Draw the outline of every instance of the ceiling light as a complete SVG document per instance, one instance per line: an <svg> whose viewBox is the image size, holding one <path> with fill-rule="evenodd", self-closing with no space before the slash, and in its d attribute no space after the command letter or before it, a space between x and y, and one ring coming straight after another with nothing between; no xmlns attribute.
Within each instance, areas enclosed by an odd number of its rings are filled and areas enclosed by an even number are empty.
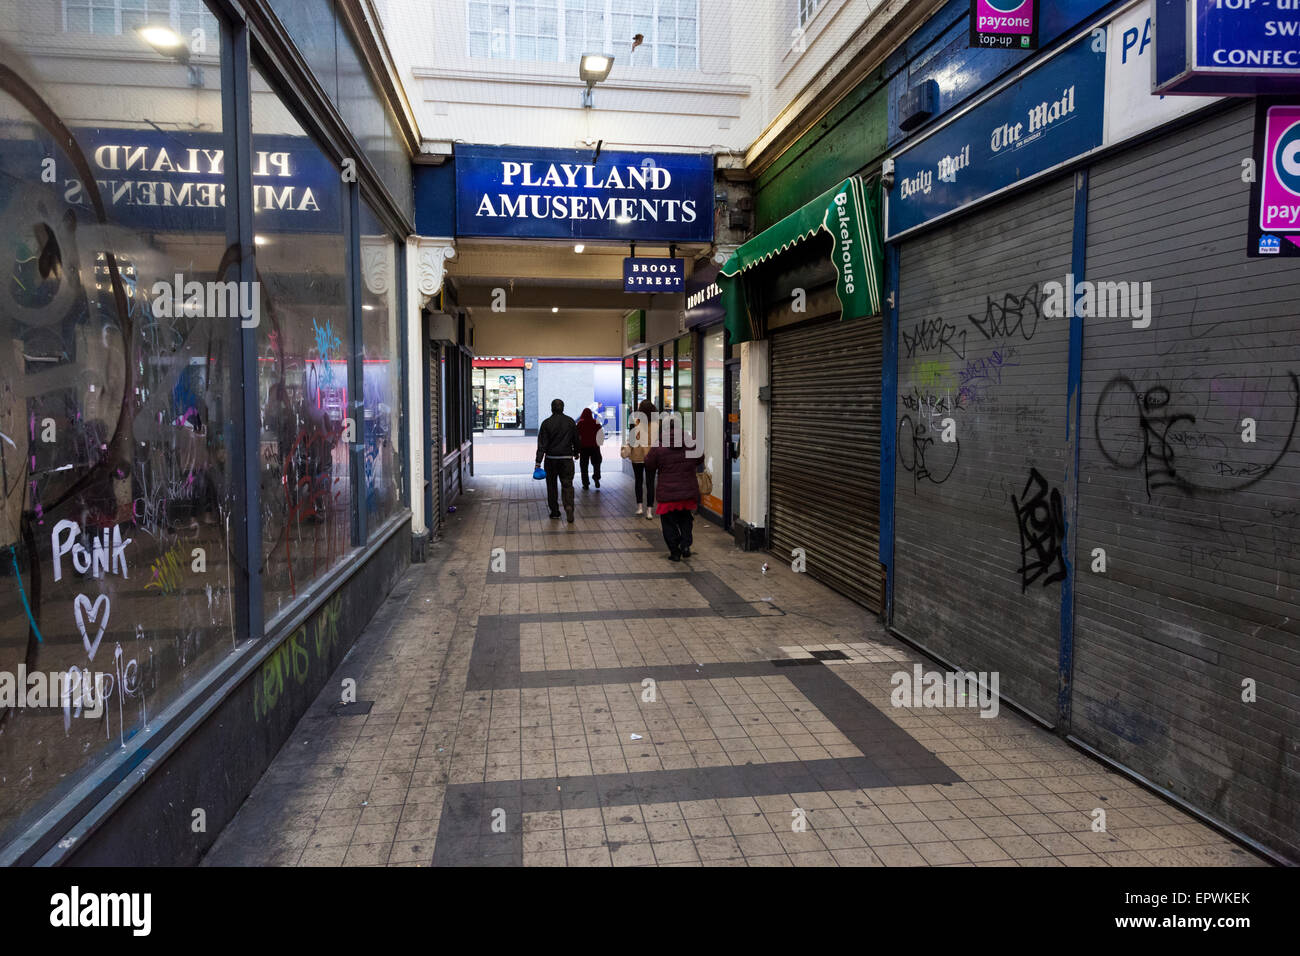
<svg viewBox="0 0 1300 956"><path fill-rule="evenodd" d="M552 307L551 311L553 312L551 313L558 313L558 307Z"/></svg>
<svg viewBox="0 0 1300 956"><path fill-rule="evenodd" d="M269 241L265 236L261 235L254 235L254 242L256 246L262 246L266 245Z"/></svg>
<svg viewBox="0 0 1300 956"><path fill-rule="evenodd" d="M575 244L574 249L574 253L582 253L585 248L584 244L578 243L580 244Z"/></svg>

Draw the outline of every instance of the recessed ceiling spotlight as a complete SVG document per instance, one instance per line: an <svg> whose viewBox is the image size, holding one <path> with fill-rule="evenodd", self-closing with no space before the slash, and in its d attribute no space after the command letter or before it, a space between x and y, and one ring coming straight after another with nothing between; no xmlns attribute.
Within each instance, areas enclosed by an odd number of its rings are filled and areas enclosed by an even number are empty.
<svg viewBox="0 0 1300 956"><path fill-rule="evenodd" d="M574 253L582 253L585 248L585 244L579 243L574 245Z"/></svg>
<svg viewBox="0 0 1300 956"><path fill-rule="evenodd" d="M558 313L558 307L552 307L551 311L553 312L551 313Z"/></svg>

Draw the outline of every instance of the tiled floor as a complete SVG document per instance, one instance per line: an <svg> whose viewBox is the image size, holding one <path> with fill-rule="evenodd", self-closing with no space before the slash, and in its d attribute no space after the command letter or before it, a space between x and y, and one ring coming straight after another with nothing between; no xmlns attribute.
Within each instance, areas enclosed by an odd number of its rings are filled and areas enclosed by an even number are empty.
<svg viewBox="0 0 1300 956"><path fill-rule="evenodd" d="M204 862L214 865L594 865L598 866L985 865L1264 865L1260 860L1006 708L990 719L973 707L893 707L890 676L927 660L889 637L871 615L810 579L758 554L739 552L723 532L698 518L692 559L672 565L655 522L632 516L631 480L610 461L601 492L579 490L576 525L548 519L542 485L526 478L478 477L426 565L413 566ZM354 677L369 713L333 715L339 680ZM1093 831L1095 810L1105 810L1105 831Z"/></svg>

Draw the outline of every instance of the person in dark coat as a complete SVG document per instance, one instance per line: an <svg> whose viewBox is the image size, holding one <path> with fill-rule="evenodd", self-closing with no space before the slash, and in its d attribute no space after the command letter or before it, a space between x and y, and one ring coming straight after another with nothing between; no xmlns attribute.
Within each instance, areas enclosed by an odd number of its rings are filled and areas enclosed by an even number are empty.
<svg viewBox="0 0 1300 956"><path fill-rule="evenodd" d="M700 458L688 456L683 440L681 424L674 415L664 422L660 442L647 453L645 460L646 474L654 480L657 500L655 511L660 517L663 536L669 551L670 560L678 561L691 555L693 516L701 501L697 472L701 462Z"/></svg>
<svg viewBox="0 0 1300 956"><path fill-rule="evenodd" d="M584 408L576 424L579 438L582 486L585 490L590 484L588 472L591 465L591 477L594 481L596 489L600 488L600 471L602 460L600 441L602 433L602 425L594 416L590 408Z"/></svg>
<svg viewBox="0 0 1300 956"><path fill-rule="evenodd" d="M548 506L550 518L560 518L557 482L562 486L563 502L569 524L574 522L574 461L579 458L580 452L577 426L573 419L563 413L564 402L557 398L551 402L552 415L539 426L536 464L545 468Z"/></svg>

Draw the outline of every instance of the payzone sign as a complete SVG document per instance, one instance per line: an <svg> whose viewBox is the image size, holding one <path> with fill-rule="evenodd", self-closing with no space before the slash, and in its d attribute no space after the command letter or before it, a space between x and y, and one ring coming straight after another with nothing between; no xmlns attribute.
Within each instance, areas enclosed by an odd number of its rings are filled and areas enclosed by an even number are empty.
<svg viewBox="0 0 1300 956"><path fill-rule="evenodd" d="M1300 256L1300 102L1281 103L1261 101L1257 114L1256 138L1257 180L1252 191L1251 226L1248 253L1254 256Z"/></svg>
<svg viewBox="0 0 1300 956"><path fill-rule="evenodd" d="M971 0L970 31L970 45L976 47L1028 50L1037 50L1039 17L1038 0Z"/></svg>

